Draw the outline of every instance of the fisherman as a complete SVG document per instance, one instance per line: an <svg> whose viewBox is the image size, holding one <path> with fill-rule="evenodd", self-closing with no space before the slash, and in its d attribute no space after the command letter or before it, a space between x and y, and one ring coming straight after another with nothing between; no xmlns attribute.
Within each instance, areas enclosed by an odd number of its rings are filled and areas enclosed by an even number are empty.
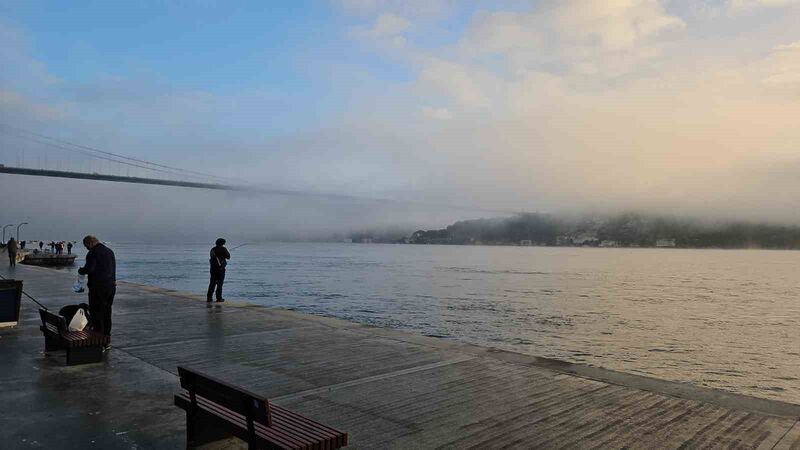
<svg viewBox="0 0 800 450"><path fill-rule="evenodd" d="M40 251L42 251L44 243L43 241L39 241L39 247Z"/></svg>
<svg viewBox="0 0 800 450"><path fill-rule="evenodd" d="M95 236L87 235L82 241L88 251L86 258L86 264L77 271L81 275L89 275L87 280L90 314L93 329L108 336L110 341L112 306L116 290L116 265L113 251L101 243ZM110 345L105 345L104 351L110 350Z"/></svg>
<svg viewBox="0 0 800 450"><path fill-rule="evenodd" d="M15 266L16 264L17 251L18 251L17 241L12 237L8 241L6 249L8 253L9 261L10 266Z"/></svg>
<svg viewBox="0 0 800 450"><path fill-rule="evenodd" d="M216 240L215 245L210 252L210 281L207 293L207 303L212 302L212 295L216 289L216 302L224 302L222 295L222 289L224 281L227 262L230 258L230 253L224 246L226 242L222 237Z"/></svg>
<svg viewBox="0 0 800 450"><path fill-rule="evenodd" d="M72 254L71 253L73 246L72 242L71 241L67 243L67 248L68 254Z"/></svg>

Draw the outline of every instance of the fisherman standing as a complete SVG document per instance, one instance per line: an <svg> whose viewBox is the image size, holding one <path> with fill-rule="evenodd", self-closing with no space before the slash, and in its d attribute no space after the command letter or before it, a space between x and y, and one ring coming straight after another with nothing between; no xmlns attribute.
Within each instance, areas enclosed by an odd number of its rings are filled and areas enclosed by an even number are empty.
<svg viewBox="0 0 800 450"><path fill-rule="evenodd" d="M6 249L7 249L9 260L9 266L15 266L16 264L17 251L18 251L17 241L12 237L8 241Z"/></svg>
<svg viewBox="0 0 800 450"><path fill-rule="evenodd" d="M207 302L212 302L212 294L216 291L216 302L224 302L222 295L222 289L224 281L227 262L230 258L230 253L224 246L226 242L222 237L216 240L215 245L210 252L210 281L207 293Z"/></svg>
<svg viewBox="0 0 800 450"><path fill-rule="evenodd" d="M108 336L110 341L112 306L116 290L116 265L114 252L104 245L94 236L89 235L83 238L83 243L88 251L86 258L86 264L77 271L81 275L88 275L87 285L89 289L88 295L91 320L93 329ZM107 345L103 350L108 350L111 345Z"/></svg>

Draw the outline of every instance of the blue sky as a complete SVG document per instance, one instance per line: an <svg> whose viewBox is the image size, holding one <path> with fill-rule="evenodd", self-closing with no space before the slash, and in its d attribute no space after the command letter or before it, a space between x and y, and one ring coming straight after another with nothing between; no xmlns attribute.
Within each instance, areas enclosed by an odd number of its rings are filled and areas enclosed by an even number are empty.
<svg viewBox="0 0 800 450"><path fill-rule="evenodd" d="M800 116L800 2L796 0L526 0L493 2L441 0L336 0L313 2L218 2L214 1L60 2L0 0L0 122L131 156L229 176L274 187L459 204L515 210L571 211L655 208L702 214L714 203L720 215L750 215L800 222L800 214L785 200L787 192L800 191L790 176L775 176L800 167L796 144L800 139L793 117ZM103 166L12 136L0 134L0 163L59 164L61 168L103 170Z"/></svg>

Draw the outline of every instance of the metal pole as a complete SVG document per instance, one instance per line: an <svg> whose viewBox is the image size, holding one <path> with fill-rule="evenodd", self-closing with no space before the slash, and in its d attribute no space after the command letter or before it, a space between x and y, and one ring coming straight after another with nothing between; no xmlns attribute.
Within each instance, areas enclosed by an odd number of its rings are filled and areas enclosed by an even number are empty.
<svg viewBox="0 0 800 450"><path fill-rule="evenodd" d="M17 227L17 231L16 238L18 242L21 242L20 237L20 227L23 225L29 224L26 222L21 222Z"/></svg>
<svg viewBox="0 0 800 450"><path fill-rule="evenodd" d="M8 224L3 227L3 236L2 240L4 244L6 243L5 238L5 231L7 227L15 225L13 224Z"/></svg>

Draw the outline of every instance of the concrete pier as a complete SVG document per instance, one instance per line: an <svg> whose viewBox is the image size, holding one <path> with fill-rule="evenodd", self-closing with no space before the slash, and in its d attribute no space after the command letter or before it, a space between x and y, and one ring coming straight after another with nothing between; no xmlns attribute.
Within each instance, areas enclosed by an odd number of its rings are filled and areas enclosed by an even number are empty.
<svg viewBox="0 0 800 450"><path fill-rule="evenodd" d="M65 367L63 354L45 355L36 304L24 298L19 327L0 330L0 447L5 449L30 448L180 448L185 446L185 414L171 403L178 389L177 365L194 367L263 395L278 404L350 433L350 449L413 448L725 448L800 449L800 406L732 394L395 331L233 302L207 307L203 297L121 282L114 305L113 347L102 364ZM20 266L0 269L0 276L25 280L25 290L51 309L86 301L86 295L71 292L72 275L44 268ZM235 441L225 441L212 448L245 448Z"/></svg>

